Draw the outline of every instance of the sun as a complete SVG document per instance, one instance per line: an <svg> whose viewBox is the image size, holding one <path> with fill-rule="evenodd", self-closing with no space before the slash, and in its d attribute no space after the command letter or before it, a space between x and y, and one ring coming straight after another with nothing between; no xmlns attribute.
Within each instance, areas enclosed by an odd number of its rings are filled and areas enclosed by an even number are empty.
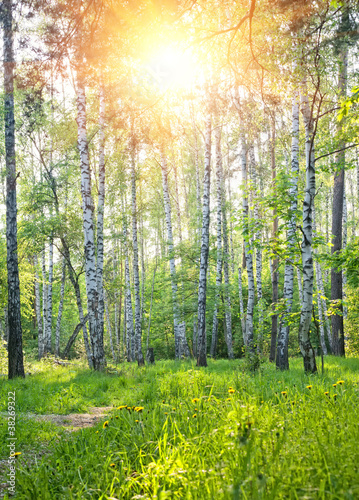
<svg viewBox="0 0 359 500"><path fill-rule="evenodd" d="M187 88L193 85L196 79L196 66L193 54L188 50L184 51L177 47L171 45L162 48L154 54L149 63L150 71L159 86L166 88Z"/></svg>

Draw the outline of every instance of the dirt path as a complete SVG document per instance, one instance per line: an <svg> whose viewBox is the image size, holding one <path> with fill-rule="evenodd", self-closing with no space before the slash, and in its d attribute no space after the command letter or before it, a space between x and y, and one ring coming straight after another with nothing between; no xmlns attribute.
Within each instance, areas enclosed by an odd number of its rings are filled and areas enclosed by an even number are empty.
<svg viewBox="0 0 359 500"><path fill-rule="evenodd" d="M53 423L58 426L63 427L72 432L85 428L91 427L95 425L100 420L105 417L114 407L89 407L89 413L83 414L79 414L75 413L66 415L51 414L45 415L27 414L23 414L29 418L33 418L39 421L45 421Z"/></svg>

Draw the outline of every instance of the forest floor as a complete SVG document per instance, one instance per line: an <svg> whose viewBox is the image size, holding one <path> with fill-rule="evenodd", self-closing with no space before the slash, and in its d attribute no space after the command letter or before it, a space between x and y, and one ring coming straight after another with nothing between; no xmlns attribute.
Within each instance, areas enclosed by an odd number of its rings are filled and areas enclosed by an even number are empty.
<svg viewBox="0 0 359 500"><path fill-rule="evenodd" d="M53 367L49 362L35 364L26 380L2 381L0 415L1 497L8 498L6 470L9 451L7 447L8 429L6 412L9 393L15 393L16 405L16 467L16 498L29 500L104 499L288 499L359 499L359 427L357 417L359 397L359 359L340 359L328 356L325 360L325 374L306 376L300 359L291 359L289 372L278 372L272 364L264 363L256 374L248 372L245 361L210 361L207 369L197 368L193 362L159 361L156 365L139 368L134 364L112 366L108 373L94 373L79 364Z"/></svg>

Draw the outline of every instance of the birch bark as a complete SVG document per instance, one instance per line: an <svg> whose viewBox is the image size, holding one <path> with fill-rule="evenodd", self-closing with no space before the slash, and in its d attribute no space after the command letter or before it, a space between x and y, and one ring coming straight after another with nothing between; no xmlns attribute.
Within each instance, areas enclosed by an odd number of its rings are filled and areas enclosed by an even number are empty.
<svg viewBox="0 0 359 500"><path fill-rule="evenodd" d="M96 335L103 360L99 363L105 363L103 347L104 325L104 298L103 275L104 251L104 218L105 196L105 178L106 174L105 169L105 99L103 86L101 83L99 94L99 154L98 165L99 169L98 174L98 195L97 218L97 236L96 275L96 288L97 310L95 312L97 321L96 325L97 329ZM104 367L99 366L99 370Z"/></svg>
<svg viewBox="0 0 359 500"><path fill-rule="evenodd" d="M85 260L85 273L90 336L92 351L94 369L101 371L105 369L105 358L103 344L103 331L101 331L101 321L98 314L99 302L99 298L97 286L97 277L94 232L94 207L91 189L91 179L86 124L86 98L84 82L81 73L79 73L77 84L77 114L78 136L78 147L80 156L81 186L83 221Z"/></svg>
<svg viewBox="0 0 359 500"><path fill-rule="evenodd" d="M56 325L55 338L55 356L59 357L60 355L60 331L61 323L63 308L65 288L66 270L66 261L64 257L63 256L62 263L62 271L61 282L60 299L58 312Z"/></svg>
<svg viewBox="0 0 359 500"><path fill-rule="evenodd" d="M242 175L243 197L242 201L243 215L243 224L246 229L243 234L245 258L248 280L248 299L247 304L246 325L245 329L246 335L246 347L250 354L254 352L254 341L253 318L255 294L255 290L253 266L253 262L248 233L247 228L248 228L249 210L247 194L246 195L247 187L247 150L244 135L242 131L241 136L241 169Z"/></svg>
<svg viewBox="0 0 359 500"><path fill-rule="evenodd" d="M124 220L123 231L124 250L125 258L125 292L126 330L127 359L129 361L135 361L136 358L135 353L135 333L133 321L133 314L131 292L130 274L129 261L128 249L127 234L127 222L128 221Z"/></svg>
<svg viewBox="0 0 359 500"><path fill-rule="evenodd" d="M133 254L133 270L134 282L135 304L135 354L138 366L144 366L144 359L142 351L142 337L141 311L140 288L138 253L137 224L137 211L136 188L136 172L135 153L136 155L134 137L132 134L131 157L130 161L131 165L131 180L132 202L132 232Z"/></svg>
<svg viewBox="0 0 359 500"><path fill-rule="evenodd" d="M225 333L225 339L227 347L228 356L229 360L234 358L233 350L232 326L231 303L230 287L229 272L230 253L229 249L228 236L227 219L226 210L225 189L223 181L222 160L221 150L220 152L219 161L220 159L221 183L222 224L223 226L223 260L224 282L225 287L224 291L225 299L225 322L226 326Z"/></svg>
<svg viewBox="0 0 359 500"><path fill-rule="evenodd" d="M285 264L284 286L283 295L285 303L285 312L281 315L277 346L276 365L279 370L289 370L288 351L288 345L290 326L290 317L292 310L294 283L294 271L293 262L295 258L296 242L296 233L297 221L296 214L297 210L299 161L299 92L295 91L292 103L292 133L291 156L291 173L289 193L290 204L288 217L289 219L287 227L287 249L289 254L289 258ZM302 298L300 293L300 299L302 304Z"/></svg>
<svg viewBox="0 0 359 500"><path fill-rule="evenodd" d="M306 83L304 83L301 98L301 110L303 115L305 127L306 176L306 181L305 196L303 204L303 226L302 231L303 235L301 247L302 254L303 276L303 299L299 327L299 345L303 358L305 372L315 373L317 369L316 365L315 354L311 344L309 333L312 313L313 301L313 287L314 279L312 249L312 215L315 192L315 165L314 142L314 127L312 113L309 104Z"/></svg>
<svg viewBox="0 0 359 500"><path fill-rule="evenodd" d="M43 329L41 313L41 309L40 286L40 282L38 268L38 259L36 253L34 256L35 282L35 290L36 312L36 319L38 331L38 357L40 361L43 355Z"/></svg>
<svg viewBox="0 0 359 500"><path fill-rule="evenodd" d="M206 300L207 278L207 274L209 247L210 202L210 185L211 163L211 115L209 114L206 121L205 140L205 151L204 174L203 186L202 225L200 264L198 295L198 343L197 366L207 366L206 345Z"/></svg>
<svg viewBox="0 0 359 500"><path fill-rule="evenodd" d="M263 314L262 271L262 261L261 238L261 234L260 230L257 230L254 235L254 239L257 243L255 252L256 258L256 281L257 293L258 315L258 323L257 346L258 352L261 352L262 348L263 334ZM251 169L252 175L252 181L254 192L254 219L256 224L259 225L259 211L258 204L257 181L257 169L258 167L255 158L254 146L252 144L249 148L249 156L252 167Z"/></svg>
<svg viewBox="0 0 359 500"><path fill-rule="evenodd" d="M43 335L42 339L43 345L42 350L43 356L47 351L47 329L48 325L47 320L47 308L48 302L47 298L48 290L47 282L46 259L46 246L44 246L41 256L42 260L42 304L43 312L42 316L43 324Z"/></svg>
<svg viewBox="0 0 359 500"><path fill-rule="evenodd" d="M221 127L217 124L214 130L215 151L216 171L216 193L217 197L216 201L217 205L217 254L216 277L216 284L214 308L211 345L210 352L212 358L216 358L216 353L218 338L218 311L222 279L222 179L221 156L221 149L220 145L221 137Z"/></svg>
<svg viewBox="0 0 359 500"><path fill-rule="evenodd" d="M113 359L114 363L116 363L116 358L113 341L111 324L109 311L108 300L107 295L104 290L103 294L104 296L104 300L105 310L107 325L109 336L111 352Z"/></svg>
<svg viewBox="0 0 359 500"><path fill-rule="evenodd" d="M167 159L162 147L161 152L161 160L162 182L164 202L167 231L167 238L168 252L170 260L171 286L172 288L173 313L175 344L175 357L180 360L182 356L188 356L189 352L185 335L185 328L183 328L183 324L180 320L180 313L178 299L178 288L176 278L176 270L174 252L171 213L171 208L168 185L168 176Z"/></svg>
<svg viewBox="0 0 359 500"><path fill-rule="evenodd" d="M16 183L15 132L14 107L14 65L15 67L13 44L13 7L12 0L3 0L2 5L3 37L4 98L5 147L6 177L6 230L7 264L8 302L8 323L9 327L8 348L8 378L11 379L18 376L25 377L23 362L22 341L22 332L20 302L20 289L17 246L17 212Z"/></svg>
<svg viewBox="0 0 359 500"><path fill-rule="evenodd" d="M53 285L53 236L51 233L49 244L49 270L48 274L47 295L47 315L46 322L47 320L46 339L46 352L52 353L52 319Z"/></svg>

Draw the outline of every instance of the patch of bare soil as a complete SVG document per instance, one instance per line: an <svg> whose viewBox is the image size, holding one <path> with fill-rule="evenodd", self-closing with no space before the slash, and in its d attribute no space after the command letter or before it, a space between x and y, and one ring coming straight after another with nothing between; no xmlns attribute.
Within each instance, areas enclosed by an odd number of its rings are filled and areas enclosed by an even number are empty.
<svg viewBox="0 0 359 500"><path fill-rule="evenodd" d="M72 432L85 428L91 427L97 424L96 423L107 415L109 411L113 409L113 407L92 407L88 409L90 413L82 414L75 414L61 415L53 414L43 415L27 414L28 417L33 418L39 421L45 421L53 423L56 425L63 427Z"/></svg>

